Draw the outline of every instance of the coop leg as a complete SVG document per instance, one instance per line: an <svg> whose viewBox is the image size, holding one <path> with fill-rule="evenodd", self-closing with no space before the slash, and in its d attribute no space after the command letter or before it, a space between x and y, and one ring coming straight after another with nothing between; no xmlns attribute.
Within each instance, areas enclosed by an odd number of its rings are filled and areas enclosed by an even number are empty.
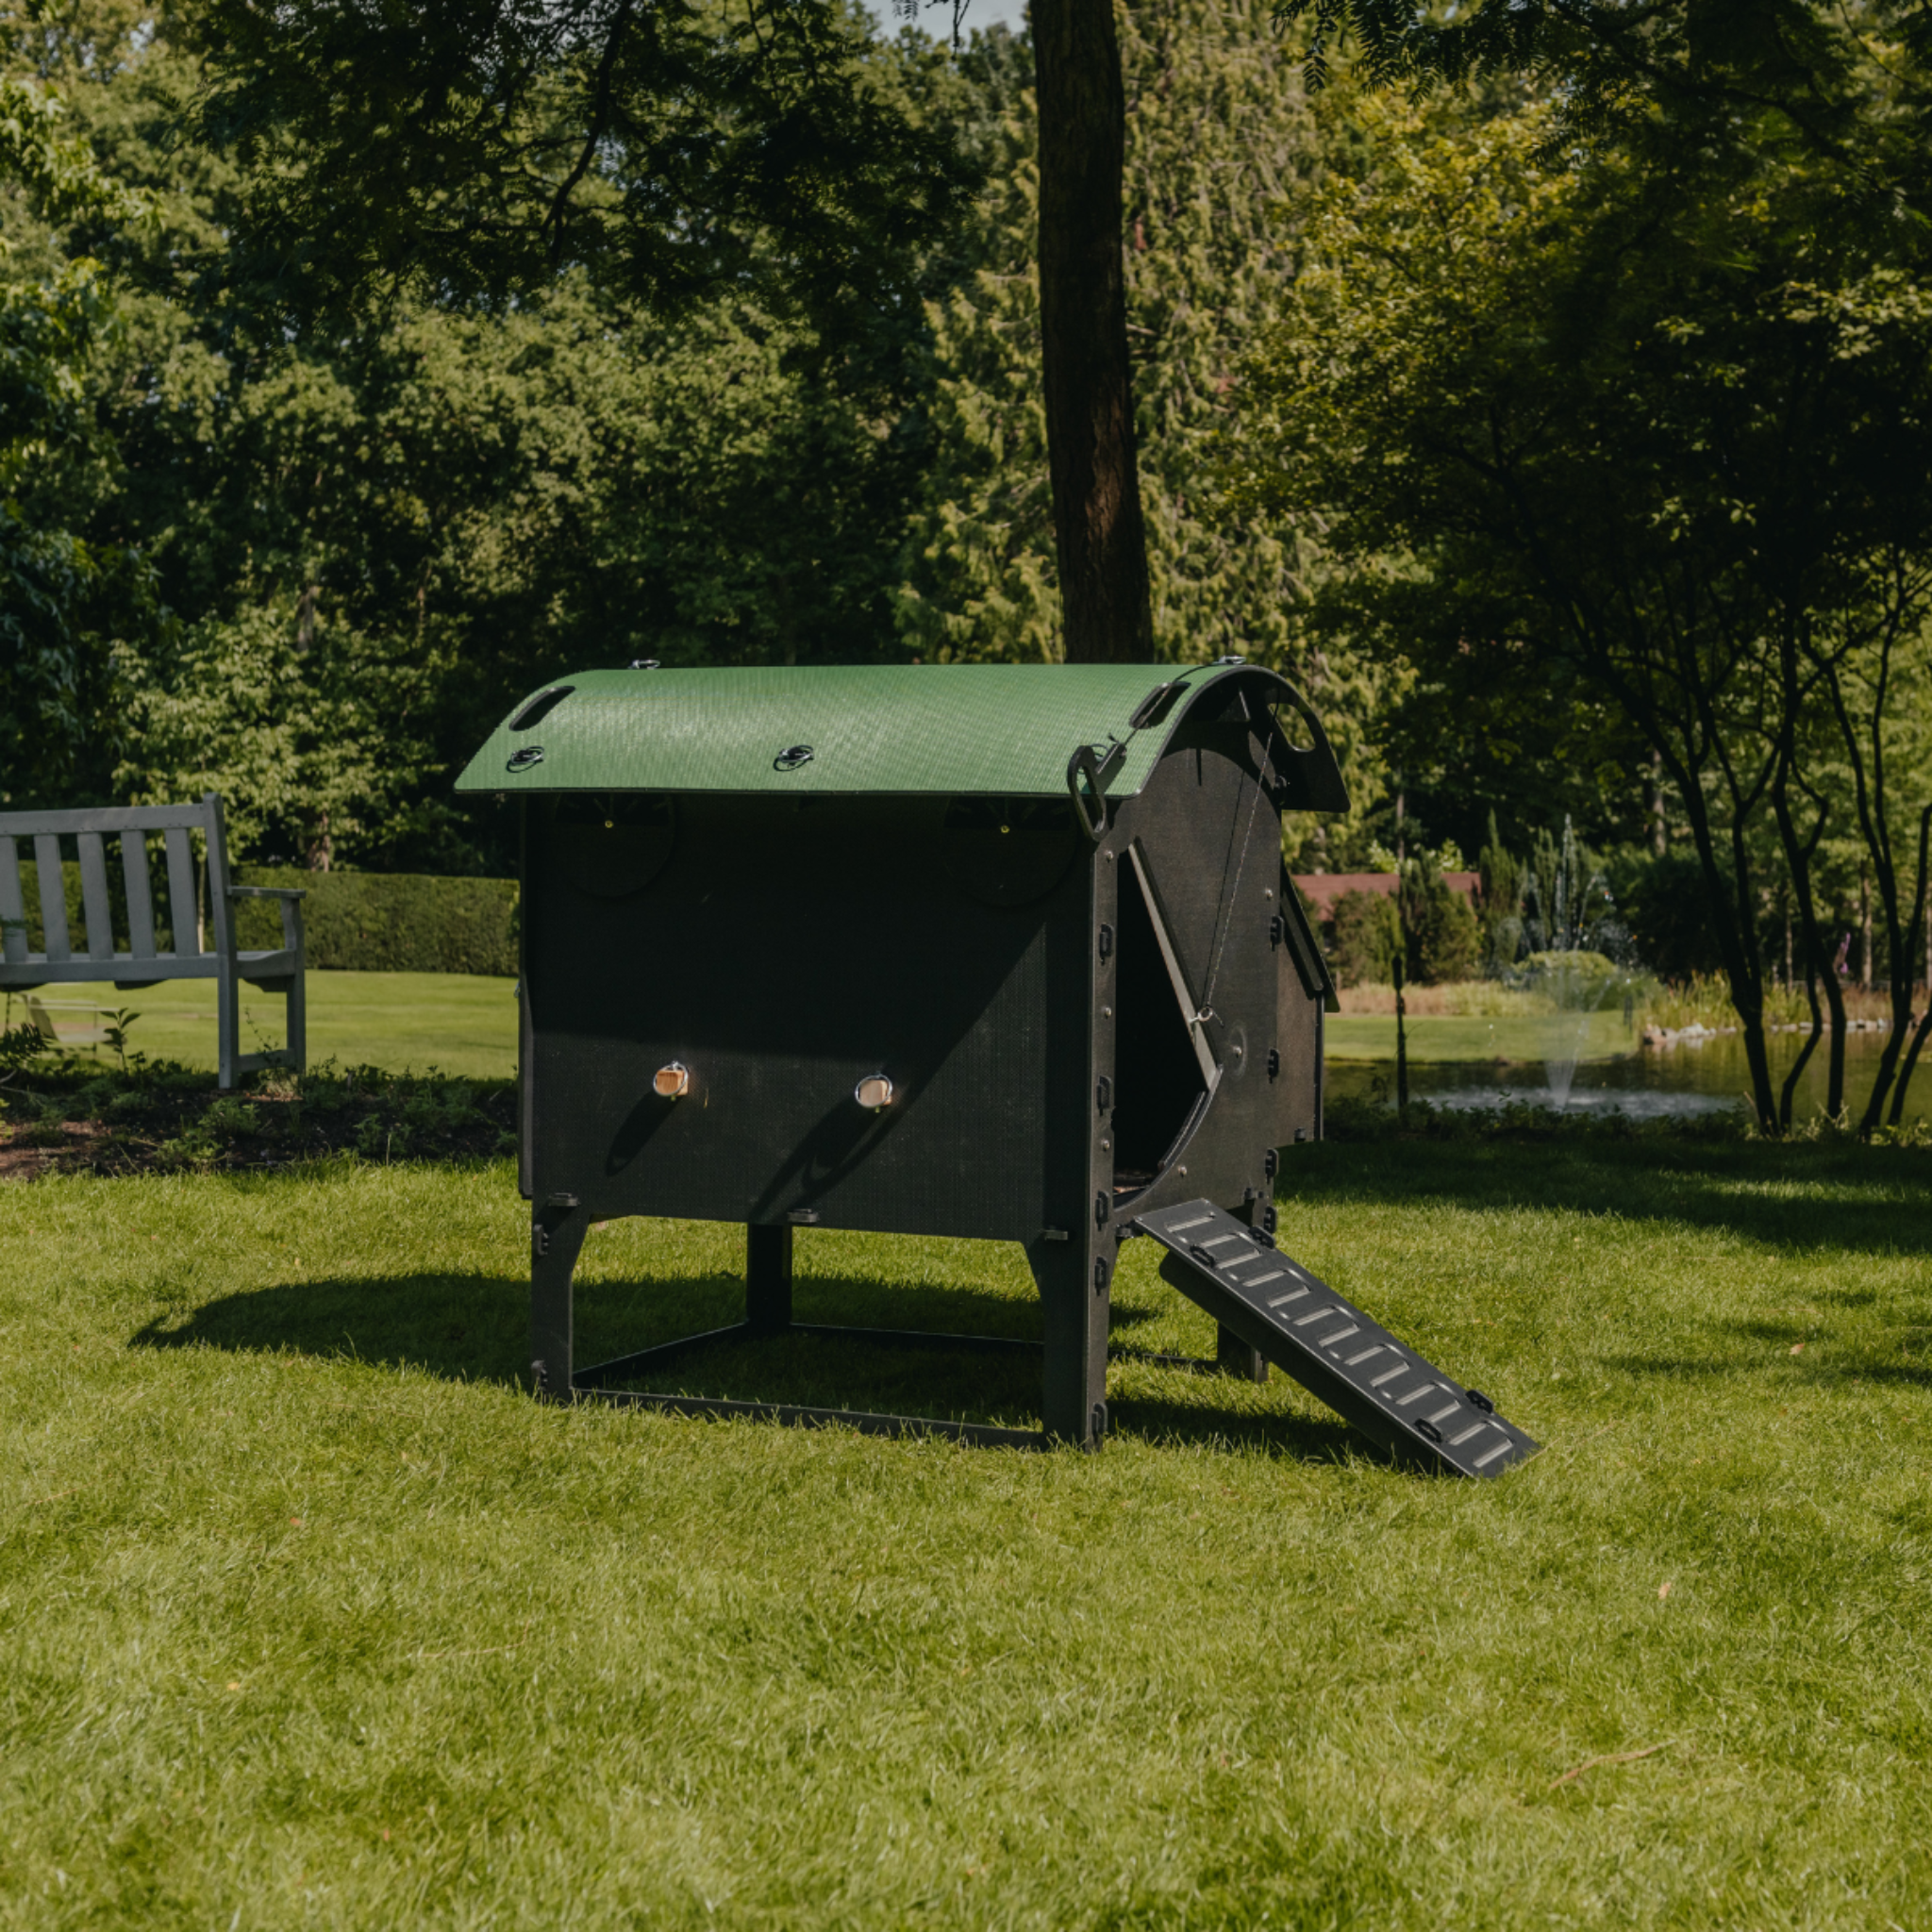
<svg viewBox="0 0 1932 1932"><path fill-rule="evenodd" d="M1261 1354L1225 1327L1218 1327L1216 1363L1221 1372L1239 1379L1264 1384L1269 1378L1269 1363Z"/></svg>
<svg viewBox="0 0 1932 1932"><path fill-rule="evenodd" d="M1097 1449L1107 1429L1106 1377L1110 1290L1117 1243L1109 1230L1102 1230L1091 1241L1033 1241L1027 1253L1042 1300L1044 1337L1042 1410L1045 1431L1050 1440Z"/></svg>
<svg viewBox="0 0 1932 1932"><path fill-rule="evenodd" d="M573 1282L574 1271L589 1224L582 1208L538 1208L532 1222L531 1368L534 1392L541 1398L567 1403L573 1397Z"/></svg>
<svg viewBox="0 0 1932 1932"><path fill-rule="evenodd" d="M1241 1380L1262 1384L1269 1380L1270 1365L1266 1357L1227 1328L1217 1324L1216 1364L1221 1372ZM1263 1204L1251 1198L1242 1208L1235 1210L1236 1218L1251 1225L1258 1224Z"/></svg>
<svg viewBox="0 0 1932 1932"><path fill-rule="evenodd" d="M747 1227L746 1289L746 1323L754 1333L764 1335L783 1333L792 1323L792 1262L793 1230L790 1224L749 1224Z"/></svg>

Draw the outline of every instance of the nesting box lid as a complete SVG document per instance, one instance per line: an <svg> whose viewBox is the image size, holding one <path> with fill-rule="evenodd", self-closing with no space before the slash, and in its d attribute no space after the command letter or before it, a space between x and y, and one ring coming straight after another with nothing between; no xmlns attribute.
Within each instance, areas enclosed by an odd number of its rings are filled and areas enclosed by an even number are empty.
<svg viewBox="0 0 1932 1932"><path fill-rule="evenodd" d="M1104 789L1116 798L1139 792L1192 696L1224 677L1256 678L1307 715L1291 688L1270 672L1241 665L976 665L598 670L563 677L523 701L492 734L458 780L458 791L510 793L600 791L1065 796L1071 755L1089 745L1108 760Z"/></svg>

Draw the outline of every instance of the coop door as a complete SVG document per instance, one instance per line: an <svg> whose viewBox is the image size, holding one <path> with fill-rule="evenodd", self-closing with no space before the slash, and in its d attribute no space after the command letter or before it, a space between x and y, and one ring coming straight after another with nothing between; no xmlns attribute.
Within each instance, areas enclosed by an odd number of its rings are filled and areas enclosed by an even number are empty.
<svg viewBox="0 0 1932 1932"><path fill-rule="evenodd" d="M1201 1006L1189 985L1139 842L1128 847L1128 864L1119 898L1119 956L1115 977L1114 1180L1116 1191L1132 1191L1150 1183L1178 1154L1217 1087L1221 1074L1201 1019Z"/></svg>

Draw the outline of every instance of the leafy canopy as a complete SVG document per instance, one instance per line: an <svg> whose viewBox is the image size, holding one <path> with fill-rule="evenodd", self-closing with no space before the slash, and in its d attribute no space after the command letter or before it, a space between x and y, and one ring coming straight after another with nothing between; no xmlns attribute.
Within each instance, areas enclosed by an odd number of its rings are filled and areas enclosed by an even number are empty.
<svg viewBox="0 0 1932 1932"><path fill-rule="evenodd" d="M842 0L750 0L735 8L672 0L310 0L298 7L204 0L189 23L210 75L196 116L203 136L237 156L249 175L237 273L262 277L300 308L355 303L372 290L408 285L455 301L538 289L573 266L655 307L675 307L763 275L810 309L889 302L911 250L936 233L971 181L942 125L930 125L880 78L865 17Z"/></svg>

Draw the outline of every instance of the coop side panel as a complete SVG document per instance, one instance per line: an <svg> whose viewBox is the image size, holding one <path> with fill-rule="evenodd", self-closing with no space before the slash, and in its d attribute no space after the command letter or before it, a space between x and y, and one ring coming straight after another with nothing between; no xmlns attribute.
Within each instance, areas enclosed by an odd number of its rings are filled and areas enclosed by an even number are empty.
<svg viewBox="0 0 1932 1932"><path fill-rule="evenodd" d="M1086 1058L1086 876L1076 862L1032 903L994 908L965 898L949 874L943 804L828 800L802 808L690 798L679 801L670 856L647 884L621 894L597 891L581 825L533 832L528 988L532 1015L534 1171L538 1194L570 1191L601 1212L767 1223L808 1215L827 1225L1030 1240L1078 1194L1056 1171L1079 1164ZM877 1072L893 1081L893 1103L874 1113L854 1101L855 1084ZM653 1074L675 1060L691 1070L690 1091L668 1102L653 1092Z"/></svg>

